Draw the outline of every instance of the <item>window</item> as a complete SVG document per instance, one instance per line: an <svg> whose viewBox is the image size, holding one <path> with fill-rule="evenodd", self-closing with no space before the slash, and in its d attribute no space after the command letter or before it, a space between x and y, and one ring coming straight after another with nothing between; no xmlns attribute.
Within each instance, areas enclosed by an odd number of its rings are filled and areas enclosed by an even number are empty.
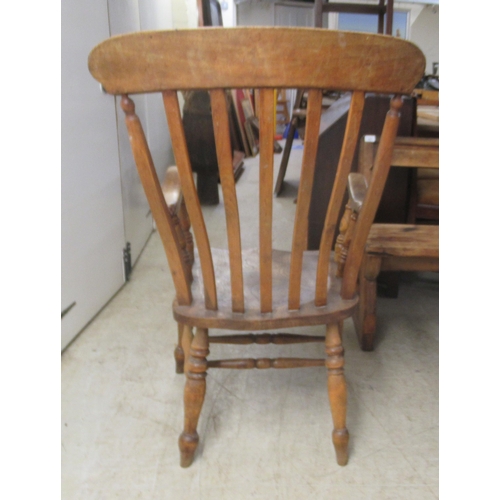
<svg viewBox="0 0 500 500"><path fill-rule="evenodd" d="M373 33L377 33L378 27L378 16L375 14L366 14L338 13L338 29L341 30L362 32ZM405 39L409 38L408 28L409 12L407 11L394 11L393 20L393 35Z"/></svg>

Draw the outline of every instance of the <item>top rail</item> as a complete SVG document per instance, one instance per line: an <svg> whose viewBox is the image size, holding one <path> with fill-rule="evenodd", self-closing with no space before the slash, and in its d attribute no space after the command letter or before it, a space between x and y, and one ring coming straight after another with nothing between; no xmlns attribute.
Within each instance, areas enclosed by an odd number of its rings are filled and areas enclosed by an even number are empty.
<svg viewBox="0 0 500 500"><path fill-rule="evenodd" d="M89 70L110 94L131 94L176 89L246 88L250 87L271 88L314 88L410 94L424 73L425 59L419 48L410 42L381 35L303 28L262 27L212 28L189 30L140 32L112 37L95 47L89 57Z"/></svg>

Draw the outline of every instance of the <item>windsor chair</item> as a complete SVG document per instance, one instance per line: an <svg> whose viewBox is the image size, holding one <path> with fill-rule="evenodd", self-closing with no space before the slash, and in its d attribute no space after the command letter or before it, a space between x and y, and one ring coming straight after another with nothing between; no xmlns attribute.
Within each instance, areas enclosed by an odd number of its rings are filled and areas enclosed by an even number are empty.
<svg viewBox="0 0 500 500"><path fill-rule="evenodd" d="M334 427L332 438L339 465L347 464L346 389L342 340L342 322L353 314L357 301L356 284L365 242L379 201L388 171L402 103L400 94L411 93L424 72L425 60L420 50L412 44L392 37L303 28L203 28L191 30L134 33L110 38L94 48L89 57L89 70L110 94L120 95L134 158L166 253L176 293L172 314L183 332L177 354L185 353L184 429L179 439L182 467L192 464L199 439L197 427L206 389L207 368L281 368L325 366L327 370L327 385ZM272 249L274 117L274 90L280 88L305 88L309 93L302 169L298 195L291 252ZM209 90L228 235L228 250L211 249L190 166L177 92L195 89ZM259 241L258 249L242 249L237 199L234 181L225 90L235 88L259 88L260 156L258 199ZM337 222L356 145L366 91L394 94L381 136L371 184L351 242L342 280L336 278L332 247ZM346 132L319 251L306 251L307 225L324 89L352 92ZM191 269L158 180L142 127L129 94L162 92L183 197L196 243L194 263ZM207 360L210 342L252 343L300 343L312 341L325 341L326 359L279 358L267 359ZM279 334L236 334L211 337L208 329L257 331L326 324L326 336Z"/></svg>

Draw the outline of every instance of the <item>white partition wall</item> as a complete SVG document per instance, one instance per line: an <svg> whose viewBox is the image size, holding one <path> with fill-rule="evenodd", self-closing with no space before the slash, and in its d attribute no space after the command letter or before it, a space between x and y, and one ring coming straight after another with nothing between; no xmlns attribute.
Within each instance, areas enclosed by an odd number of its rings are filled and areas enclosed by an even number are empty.
<svg viewBox="0 0 500 500"><path fill-rule="evenodd" d="M136 260L152 231L152 219L133 162L118 100L102 91L87 69L87 58L92 47L112 34L149 29L172 28L171 0L89 0L82 2L75 0L65 0L62 4L62 236L62 297L61 310L65 312L62 321L62 348L66 347L71 341L114 295L125 282L123 258L123 251L130 242L132 263ZM158 95L135 100L147 135L151 142L152 154L161 177L173 160L171 145L161 100Z"/></svg>

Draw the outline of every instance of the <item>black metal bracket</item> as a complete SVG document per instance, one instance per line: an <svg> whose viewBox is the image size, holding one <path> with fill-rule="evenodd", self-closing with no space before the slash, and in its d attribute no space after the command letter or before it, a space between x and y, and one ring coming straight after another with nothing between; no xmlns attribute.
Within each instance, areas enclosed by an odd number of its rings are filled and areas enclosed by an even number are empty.
<svg viewBox="0 0 500 500"><path fill-rule="evenodd" d="M126 242L126 246L123 250L123 258L124 268L125 280L129 282L132 269L131 247L131 246L130 242Z"/></svg>

